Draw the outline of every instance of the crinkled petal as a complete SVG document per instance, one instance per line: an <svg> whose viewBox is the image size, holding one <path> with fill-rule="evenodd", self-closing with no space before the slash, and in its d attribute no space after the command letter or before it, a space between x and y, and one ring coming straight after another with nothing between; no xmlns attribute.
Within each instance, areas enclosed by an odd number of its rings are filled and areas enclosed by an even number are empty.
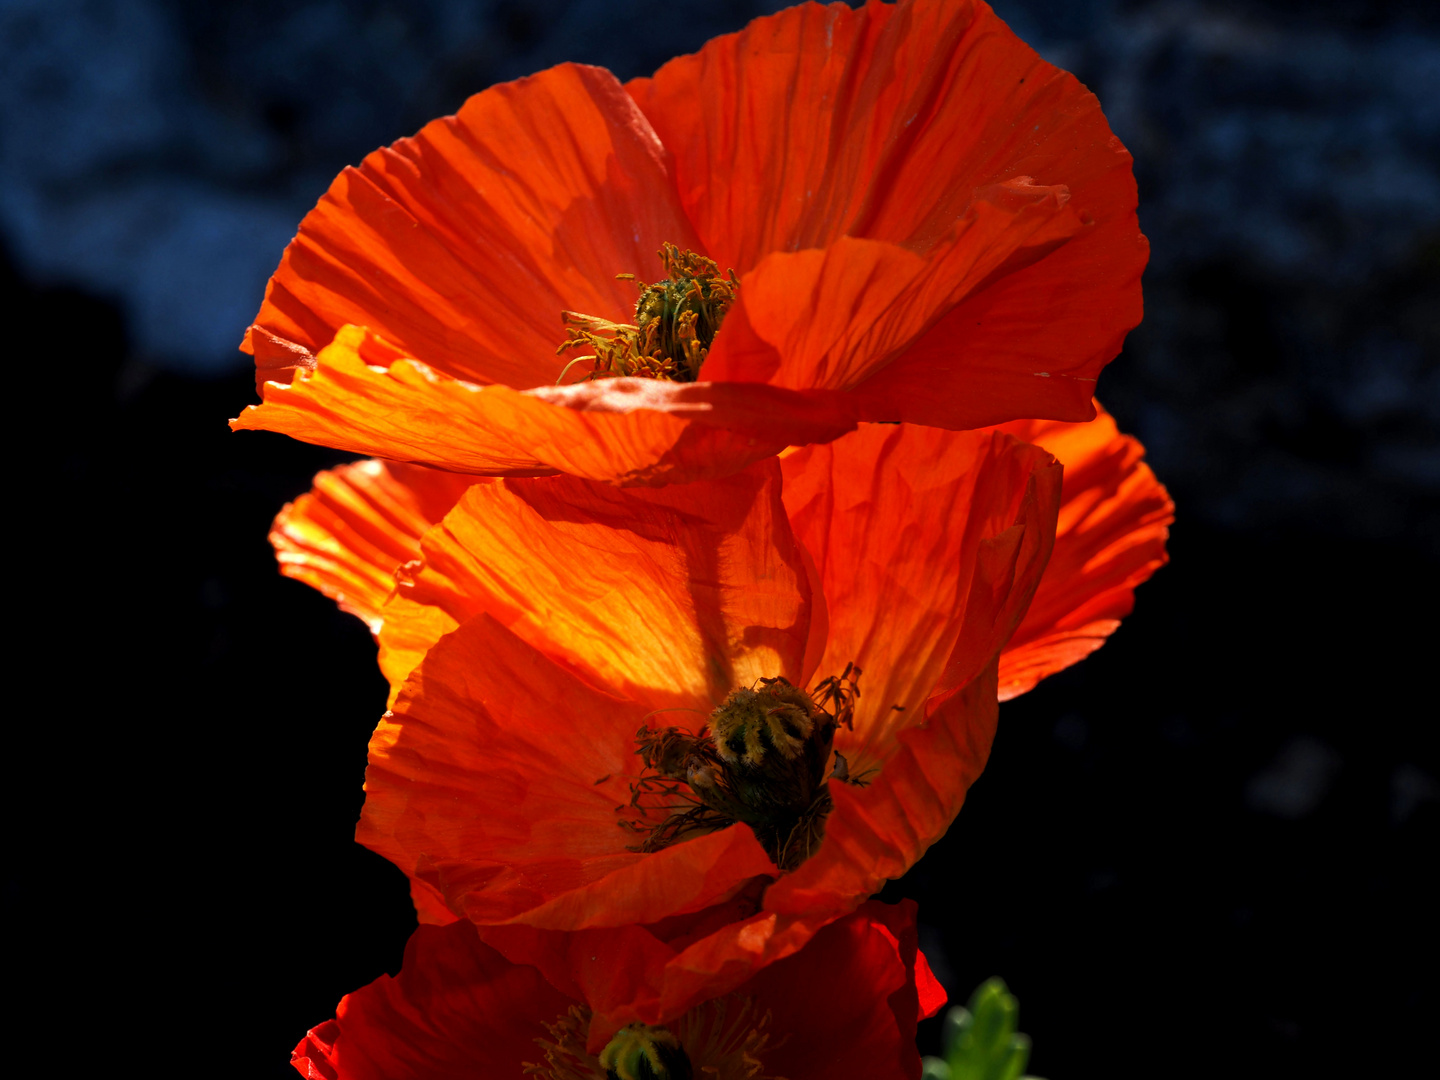
<svg viewBox="0 0 1440 1080"><path fill-rule="evenodd" d="M1089 419L1095 377L1140 318L1140 275L1149 253L1138 226L1131 158L1107 126L1097 101L1077 80L1042 60L982 3L917 0L895 5L803 5L757 21L627 86L674 157L673 171L685 209L711 256L747 275L773 253L825 248L845 237L895 243L929 260L993 186L1030 178L1034 186L1068 191L1072 230L1067 242L1022 247L981 281L916 319L923 308L907 304L909 321L892 312L885 321L923 334L898 353L866 361L873 372L859 396L863 417L964 429L1032 415L1075 421ZM776 364L747 339L732 347L754 361L765 379ZM741 289L743 306L764 304L759 288ZM851 313L838 306L822 322L843 323ZM841 296L839 279L816 294ZM729 324L717 340L717 355L725 351ZM891 341L892 326L884 326L875 341ZM848 366L826 357L825 372ZM804 312L812 296L802 291L797 301Z"/></svg>
<svg viewBox="0 0 1440 1080"><path fill-rule="evenodd" d="M1042 679L1072 665L1100 647L1134 606L1134 590L1168 560L1165 547L1174 513L1174 502L1143 460L1144 450L1138 440L1120 433L1112 417L1101 409L1098 418L1086 425L1020 420L1002 429L1055 454L1065 470L1054 552L1025 618L1000 657L999 694L1002 702L1030 690Z"/></svg>
<svg viewBox="0 0 1440 1080"><path fill-rule="evenodd" d="M257 355L260 380L290 381L286 364L304 365L345 323L365 324L444 374L471 381L529 387L553 382L563 365L553 354L564 336L559 314L566 309L624 321L633 312L635 288L615 278L620 272L652 273L663 241L699 248L676 196L665 150L621 85L604 69L568 64L491 88L469 99L455 116L444 117L340 174L288 246L244 347Z"/></svg>
<svg viewBox="0 0 1440 1080"><path fill-rule="evenodd" d="M707 379L761 382L793 388L853 389L882 369L956 304L998 276L1039 260L1085 228L1067 204L1069 196L1063 188L1038 187L1025 176L980 193L948 237L922 257L895 243L844 236L826 248L771 254L741 279L739 298L703 369Z"/></svg>
<svg viewBox="0 0 1440 1080"><path fill-rule="evenodd" d="M458 624L486 611L543 653L591 682L655 707L713 710L734 687L779 674L799 683L810 623L810 580L784 512L779 466L768 460L722 480L658 489L619 489L565 477L476 484L421 544L421 560L400 575L402 596L444 611ZM697 721L680 715L665 722Z"/></svg>
<svg viewBox="0 0 1440 1080"><path fill-rule="evenodd" d="M999 435L1007 455L1023 469L1017 478L1024 496L1008 508L1012 524L1002 529L994 518L965 557L968 580L958 632L928 697L903 725L892 723L890 740L881 744L857 724L854 735L841 731L835 744L868 783L865 787L831 783L835 807L827 821L825 841L815 856L766 891L765 909L793 917L812 918L827 910L839 914L908 870L945 831L959 811L967 791L987 761L998 712L996 676L1000 652L1022 620L1051 554L1060 489L1060 466L1038 461L1033 448ZM981 517L1010 499L992 494L989 499L972 501L970 514ZM878 748L878 771L865 778L864 771Z"/></svg>
<svg viewBox="0 0 1440 1080"><path fill-rule="evenodd" d="M398 566L418 556L421 534L446 514L475 478L405 464L371 459L317 473L310 491L284 506L273 523L269 537L284 575L305 582L366 622L377 635L382 622L381 611L395 586L394 573Z"/></svg>
<svg viewBox="0 0 1440 1080"><path fill-rule="evenodd" d="M233 429L275 430L307 442L469 474L531 476L561 472L610 483L659 485L726 476L789 445L825 441L854 428L855 403L846 396L823 390L799 392L778 387L713 383L673 383L639 378L613 379L520 392L501 385L479 386L438 373L364 328L346 326L318 356L313 367L296 369L292 384L266 383L263 404L249 407L230 423Z"/></svg>
<svg viewBox="0 0 1440 1080"><path fill-rule="evenodd" d="M629 801L629 777L638 771L632 734L646 720L647 705L596 689L533 649L484 613L468 621L430 650L373 736L358 840L441 893L450 909L480 924L530 920L543 927L579 928L651 921L718 903L756 875L773 873L773 866L749 830L728 829L646 856L632 850L636 835L623 827L617 809Z"/></svg>
<svg viewBox="0 0 1440 1080"><path fill-rule="evenodd" d="M444 375L408 358L395 346L362 327L346 325L320 353L311 367L294 369L292 383L265 383L262 404L249 406L230 424L233 430L274 430L307 442L456 471L485 475L500 472L540 475L554 471L506 437L505 419L518 395L504 387L483 388Z"/></svg>
<svg viewBox="0 0 1440 1080"><path fill-rule="evenodd" d="M1149 257L1148 241L1138 231L1128 153L1113 171L1124 175L1126 199L1115 198L1110 210L1091 209L1085 231L1041 260L1002 277L962 300L892 362L866 383L859 402L863 419L907 421L955 428L985 426L1027 416L1082 423L1094 417L1091 401L1101 369L1118 354L1127 334L1142 318L1141 275ZM1101 177L1112 189L1121 186L1116 177ZM1082 205L1076 189L1071 187L1072 205Z"/></svg>
<svg viewBox="0 0 1440 1080"><path fill-rule="evenodd" d="M585 685L516 639L486 616L481 616L434 647L407 683L393 711L383 718L371 740L365 803L356 838L415 876L423 858L425 866L461 864L472 851L480 873L500 874L507 856L526 862L569 860L572 884L635 860L624 848L613 811L622 790L604 782L626 767L624 744L596 739L596 732L625 726L638 706ZM492 893L522 906L536 903L537 887L527 889L524 872L508 876ZM555 739L545 726L560 716L574 726L576 746Z"/></svg>
<svg viewBox="0 0 1440 1080"><path fill-rule="evenodd" d="M829 620L828 643L814 676L838 674L852 661L863 669L853 737L840 736L845 751L873 763L895 732L918 721L926 700L935 693L964 629L982 543L1008 533L1035 499L1051 516L1032 525L1032 540L1052 530L1061 472L1046 452L992 432L953 432L910 425L863 425L859 431L827 445L804 448L782 457L786 506L795 534L813 557L823 585ZM981 650L961 681L974 677L990 656ZM1014 597L1022 612L1029 593Z"/></svg>
<svg viewBox="0 0 1440 1080"><path fill-rule="evenodd" d="M380 613L381 626L378 635L378 665L390 685L387 707L393 707L404 682L424 658L425 654L444 636L457 628L459 622L443 609L430 604L417 602L404 595L391 595Z"/></svg>

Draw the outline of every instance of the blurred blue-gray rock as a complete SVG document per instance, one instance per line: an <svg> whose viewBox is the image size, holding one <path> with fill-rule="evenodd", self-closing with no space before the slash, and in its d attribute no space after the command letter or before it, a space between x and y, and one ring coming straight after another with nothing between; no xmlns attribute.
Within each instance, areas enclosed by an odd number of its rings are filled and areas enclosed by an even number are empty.
<svg viewBox="0 0 1440 1080"><path fill-rule="evenodd" d="M116 300L126 312L137 353L151 364L213 374L246 365L236 346L297 223L341 168L456 106L484 86L570 58L605 64L626 77L645 72L781 3L468 3L443 0L410 3L276 2L189 4L159 0L6 0L0 7L0 229L13 259L39 284L74 284Z"/></svg>
<svg viewBox="0 0 1440 1080"><path fill-rule="evenodd" d="M1305 4L1002 0L997 9L1049 59L1072 70L1099 95L1115 130L1135 155L1142 226L1152 243L1144 322L1100 382L1100 397L1146 442L1153 465L1179 496L1182 515L1241 529L1295 527L1360 537L1403 537L1440 550L1440 113L1440 9L1417 4Z"/></svg>
<svg viewBox="0 0 1440 1080"><path fill-rule="evenodd" d="M296 206L228 178L254 176L277 157L274 137L259 126L209 107L192 85L187 45L164 10L143 0L106 3L13 0L0 11L0 226L13 256L36 281L78 285L118 301L126 312L137 349L155 362L201 371L232 369L240 360L233 350L281 250L294 231Z"/></svg>

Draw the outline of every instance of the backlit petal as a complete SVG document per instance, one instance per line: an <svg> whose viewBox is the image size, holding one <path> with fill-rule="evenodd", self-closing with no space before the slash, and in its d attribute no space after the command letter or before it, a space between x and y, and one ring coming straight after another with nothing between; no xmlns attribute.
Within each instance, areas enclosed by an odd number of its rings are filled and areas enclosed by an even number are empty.
<svg viewBox="0 0 1440 1080"><path fill-rule="evenodd" d="M632 734L645 719L648 705L594 688L539 653L484 613L462 625L429 651L372 737L364 806L356 839L442 893L450 909L480 924L531 918L543 926L558 921L577 928L641 922L706 907L725 898L754 876L774 869L748 830L726 830L647 856L632 851L636 835L622 828L615 808L629 800L628 775L637 770Z"/></svg>
<svg viewBox="0 0 1440 1080"><path fill-rule="evenodd" d="M405 681L431 648L444 636L457 628L459 622L444 610L431 604L418 602L398 593L389 598L380 613L381 626L378 635L378 664L390 687L387 706L392 707Z"/></svg>
<svg viewBox="0 0 1440 1080"><path fill-rule="evenodd" d="M853 738L842 734L836 745L869 759L882 750L895 730L919 721L927 698L940 686L968 620L978 627L985 619L968 611L984 545L1012 533L1022 516L1040 513L1029 528L1034 543L1052 534L1061 471L1046 452L992 432L952 432L909 425L863 425L859 431L827 445L804 448L784 456L785 502L795 534L814 558L823 586L830 623L828 643L815 675L838 673L852 660L864 670ZM996 641L979 641L961 682L974 677L1015 626L995 626ZM1021 590L1012 599L1022 612L1030 594ZM1043 568L1049 541L1035 553Z"/></svg>
<svg viewBox="0 0 1440 1080"><path fill-rule="evenodd" d="M486 611L540 651L594 683L657 707L683 707L709 713L733 687L780 674L799 682L809 629L810 581L781 503L779 467L766 461L725 479L678 487L617 489L565 477L476 484L421 544L421 562L401 574L403 597L444 610L458 624ZM663 721L698 726L698 717L676 716Z"/></svg>
<svg viewBox="0 0 1440 1080"><path fill-rule="evenodd" d="M644 379L614 379L520 392L498 385L482 387L441 374L361 327L344 327L310 367L295 370L292 384L267 383L262 404L248 407L230 425L236 429L276 430L307 442L477 475L537 476L559 471L593 480L630 484L680 483L727 475L792 444L827 440L854 428L854 404L841 395L824 391L797 392L776 387L707 383L673 383Z"/></svg>
<svg viewBox="0 0 1440 1080"><path fill-rule="evenodd" d="M961 554L968 579L960 621L949 652L927 698L906 721L889 720L889 738L882 744L858 723L853 738L837 735L836 746L863 769L877 745L882 751L878 770L864 789L832 782L835 808L827 822L825 842L815 856L767 890L764 908L793 918L814 919L824 912L843 913L859 898L880 890L886 880L900 877L943 834L958 813L968 788L986 764L998 713L996 678L999 653L1025 614L1051 552L1060 484L1060 466L1039 461L1034 449L1002 436L991 452L1010 458L1019 473L1021 496L1016 505L998 492L987 493L985 477L977 483L969 514L983 519L1001 508L1012 524L997 530L1005 517L980 530L979 540ZM986 467L1005 469L1003 457L987 459Z"/></svg>
<svg viewBox="0 0 1440 1080"><path fill-rule="evenodd" d="M651 273L662 241L698 248L675 194L666 154L642 115L612 75L602 69L566 64L514 82L497 85L469 99L456 115L435 120L417 134L370 154L358 169L346 169L302 223L272 280L245 347L263 360L260 377L281 381L285 350L317 352L346 323L365 324L447 376L527 388L553 382L562 365L553 352L562 339L561 310L577 310L614 319L633 311L635 286L615 279L617 272Z"/></svg>
<svg viewBox="0 0 1440 1080"><path fill-rule="evenodd" d="M628 849L637 839L622 828L614 809L629 799L629 776L638 771L633 734L658 709L689 709L656 719L695 728L732 687L781 673L798 680L809 632L809 576L784 514L778 465L770 461L722 481L671 488L622 490L565 478L477 482L421 543L421 563L402 574L402 591L385 609L411 604L405 618L387 619L381 646L402 632L437 636L411 645L403 661L417 665L374 737L359 839L444 896L448 907L480 923L522 919L538 927L576 928L649 921L712 905L772 865L748 829L728 830L642 858Z"/></svg>
<svg viewBox="0 0 1440 1080"><path fill-rule="evenodd" d="M419 540L424 531L445 515L475 478L404 464L369 459L317 473L311 490L280 510L269 535L283 574L309 584L367 623L378 635L383 605L395 588L395 568L419 555Z"/></svg>
<svg viewBox="0 0 1440 1080"><path fill-rule="evenodd" d="M1134 606L1134 589L1167 561L1165 546L1174 513L1173 501L1143 460L1144 449L1137 440L1121 434L1110 415L1101 410L1097 419L1084 425L1020 420L1002 429L1051 452L1064 464L1065 472L1054 552L1025 618L1000 657L999 699L1011 699L1099 648Z"/></svg>
<svg viewBox="0 0 1440 1080"><path fill-rule="evenodd" d="M1063 188L1038 187L1024 177L1008 184L994 185L975 200L949 234L923 257L895 243L843 237L825 249L773 253L742 278L738 302L703 369L707 379L758 381L794 388L854 389L887 364L959 302L994 279L1039 260L1084 229Z"/></svg>

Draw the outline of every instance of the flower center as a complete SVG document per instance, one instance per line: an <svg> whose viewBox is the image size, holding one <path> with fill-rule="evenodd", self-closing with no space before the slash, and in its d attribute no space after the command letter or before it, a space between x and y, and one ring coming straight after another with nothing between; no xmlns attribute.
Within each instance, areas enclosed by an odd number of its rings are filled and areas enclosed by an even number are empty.
<svg viewBox="0 0 1440 1080"><path fill-rule="evenodd" d="M633 1023L621 1029L602 1050L597 1061L609 1080L693 1080L694 1072L689 1057L675 1035L666 1027Z"/></svg>
<svg viewBox="0 0 1440 1080"><path fill-rule="evenodd" d="M675 381L694 381L739 287L732 270L723 278L715 261L665 242L659 255L667 277L655 284L642 284L633 324L616 323L599 317L568 311L562 312L562 322L567 326L569 337L557 350L557 356L571 349L586 350L566 364L557 382L576 364L591 361L590 379L624 376L639 376ZM635 280L634 274L620 274L619 279Z"/></svg>
<svg viewBox="0 0 1440 1080"><path fill-rule="evenodd" d="M710 1080L775 1080L764 1076L761 1057L769 1042L769 1012L759 1013L750 997L730 995L701 1004L665 1027L634 1023L618 1031L596 1057L585 1050L591 1018L590 1010L576 1005L554 1023L545 1025L549 1037L536 1040L545 1056L544 1064L526 1064L524 1072L547 1080L694 1080L697 1076Z"/></svg>
<svg viewBox="0 0 1440 1080"><path fill-rule="evenodd" d="M844 756L837 753L834 770L826 775L836 729L842 724L851 728L860 670L851 663L842 675L823 680L812 695L781 678L761 679L755 686L733 690L697 735L672 727L656 730L643 725L635 739L646 770L631 786L631 802L620 809L631 816L621 824L646 835L635 850L649 852L740 822L748 825L779 870L793 871L818 849L832 802L827 783L831 778L864 786L864 778L851 776Z"/></svg>

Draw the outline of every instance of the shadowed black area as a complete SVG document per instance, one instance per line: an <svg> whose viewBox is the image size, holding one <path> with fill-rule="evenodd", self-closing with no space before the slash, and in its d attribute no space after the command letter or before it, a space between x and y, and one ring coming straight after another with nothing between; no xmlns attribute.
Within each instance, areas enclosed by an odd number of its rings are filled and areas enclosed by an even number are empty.
<svg viewBox="0 0 1440 1080"><path fill-rule="evenodd" d="M1312 535L1238 536L1182 525L1173 539L1173 563L1142 590L1138 607L1110 644L1082 664L1004 706L991 760L950 832L883 898L913 897L930 932L920 939L960 1004L985 977L1001 973L1021 1002L1021 1028L1035 1040L1029 1071L1038 1076L1346 1076L1419 1072L1431 1053L1424 1033L1436 1008L1434 911L1440 899L1431 871L1440 836L1436 733L1415 674L1429 665L1430 631L1415 619L1437 601L1436 562L1397 545L1319 540ZM922 1031L922 1047L938 1052L938 1019Z"/></svg>

